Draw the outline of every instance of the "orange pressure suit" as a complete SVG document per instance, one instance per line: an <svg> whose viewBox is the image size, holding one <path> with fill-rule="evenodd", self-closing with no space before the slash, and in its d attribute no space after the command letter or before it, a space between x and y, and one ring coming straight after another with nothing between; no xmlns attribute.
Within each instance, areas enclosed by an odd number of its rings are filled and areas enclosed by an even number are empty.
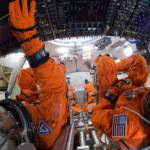
<svg viewBox="0 0 150 150"><path fill-rule="evenodd" d="M25 105L27 109L31 115L33 121L36 129L35 134L35 140L36 146L42 149L50 149L56 140L60 133L64 125L67 121L67 109L66 88L66 84L65 80L64 71L60 67L54 60L50 58L50 59L43 62L35 67L32 67L31 69L33 73L33 77L39 86L39 92L38 97L40 102L39 105L35 105L27 103ZM34 0L31 0L30 8L28 5L27 0L22 0L22 6L20 6L20 0L16 0L9 3L9 11L10 15L9 19L10 25L13 30L12 31L15 37L20 41L22 41L21 47L22 47L26 57L31 58L35 54L39 52L44 46L43 42L39 38L36 34L37 32L36 28L34 27L36 23L35 22L34 14L35 10L35 6L36 4ZM13 28L17 29L17 31L13 29Z"/></svg>
<svg viewBox="0 0 150 150"><path fill-rule="evenodd" d="M74 101L74 89L72 84L70 83L68 83L68 95L70 100L73 101Z"/></svg>
<svg viewBox="0 0 150 150"><path fill-rule="evenodd" d="M84 87L86 91L88 94L88 99L86 103L85 101L84 107L84 111L87 112L92 112L93 106L94 108L96 104L95 99L96 101L96 91L94 87L93 83L89 82L90 83L86 83Z"/></svg>
<svg viewBox="0 0 150 150"><path fill-rule="evenodd" d="M95 95L96 91L94 87L93 83L90 82L86 84L85 85L84 87L85 89L88 94L88 102L93 102L91 101L95 100Z"/></svg>
<svg viewBox="0 0 150 150"><path fill-rule="evenodd" d="M76 112L81 112L81 108L80 105L75 102L75 97L73 85L69 82L71 81L69 81L68 86L68 93L69 99L71 103L71 109Z"/></svg>
<svg viewBox="0 0 150 150"><path fill-rule="evenodd" d="M81 108L79 104L77 102L76 104L75 98L74 89L72 84L70 82L68 85L68 94L70 98L69 98L71 102L71 109L76 112L78 113L81 112Z"/></svg>
<svg viewBox="0 0 150 150"><path fill-rule="evenodd" d="M103 56L98 57L97 61L96 59L96 68L97 82L99 89L99 97L103 96L103 95L106 91L106 90L109 86L111 84L117 79L117 73L115 65L115 63L114 59L108 56L105 55Z"/></svg>
<svg viewBox="0 0 150 150"><path fill-rule="evenodd" d="M148 73L146 61L145 60L142 56L138 55L134 55L130 57L123 60L119 63L117 65L117 70L122 71L128 71L128 78L123 80L117 81L117 80L110 86L109 87L104 95L100 100L98 105L97 105L93 111L93 114L92 119L93 123L98 130L100 135L104 133L109 137L110 137L114 140L121 140L125 142L132 149L139 149L146 140L148 140L149 132L148 133L149 127L149 125L138 116L137 113L143 116L144 116L145 111L144 106L145 101L145 97L147 93L147 89L144 88L144 84L146 81ZM106 63L108 68L113 65L103 58L103 64ZM103 82L103 77L105 75L109 78L109 74L105 74L106 68L104 73L100 73L104 75L99 77ZM115 63L113 68L110 70L114 69L114 72L116 72ZM103 66L102 68L98 69L102 71Z"/></svg>

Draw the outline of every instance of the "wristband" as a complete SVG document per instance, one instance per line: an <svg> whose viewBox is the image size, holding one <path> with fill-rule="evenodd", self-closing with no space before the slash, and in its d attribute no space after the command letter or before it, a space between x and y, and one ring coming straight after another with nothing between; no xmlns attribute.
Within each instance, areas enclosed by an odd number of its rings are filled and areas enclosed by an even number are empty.
<svg viewBox="0 0 150 150"><path fill-rule="evenodd" d="M32 68L34 68L48 61L49 57L49 53L44 49L46 48L43 48L41 49L37 52L30 56L26 56L27 60L28 60L29 64Z"/></svg>
<svg viewBox="0 0 150 150"><path fill-rule="evenodd" d="M111 102L111 103L116 101L118 97L115 95L109 92L106 92L104 96L104 98L105 98Z"/></svg>

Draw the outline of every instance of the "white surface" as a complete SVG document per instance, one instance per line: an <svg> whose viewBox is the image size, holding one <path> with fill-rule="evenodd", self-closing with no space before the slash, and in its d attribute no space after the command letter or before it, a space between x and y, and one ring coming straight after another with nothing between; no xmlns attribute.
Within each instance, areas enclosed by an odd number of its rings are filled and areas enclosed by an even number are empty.
<svg viewBox="0 0 150 150"><path fill-rule="evenodd" d="M1 57L0 60L0 65L2 65L12 68L16 68L22 61L23 58L24 60L24 54L22 53L12 53L14 54L10 54L4 57Z"/></svg>
<svg viewBox="0 0 150 150"><path fill-rule="evenodd" d="M150 88L150 73L147 80L147 82L145 84L146 87Z"/></svg>
<svg viewBox="0 0 150 150"><path fill-rule="evenodd" d="M128 46L128 47L124 49L124 53L126 57L128 57L132 55L133 54L133 50L131 46Z"/></svg>
<svg viewBox="0 0 150 150"><path fill-rule="evenodd" d="M16 96L20 93L20 89L18 85L16 84L18 83L16 83L12 91L12 94L9 96L13 99L16 99Z"/></svg>
<svg viewBox="0 0 150 150"><path fill-rule="evenodd" d="M79 37L80 38L62 39L58 39L46 42L45 45L46 45L46 49L50 52L51 56L57 57L67 52L68 53L73 54L75 53L82 54L82 51L86 50L85 49L86 46L88 50L90 46L91 47L90 49L93 56L94 56L95 59L98 54L103 54L107 53L112 54L112 56L120 58L124 58L131 55L131 54L137 50L137 49L135 45L136 44L132 44L124 39L125 38L121 38L117 36L114 37L110 36L109 36L111 39L112 41L113 42L104 49L102 50L97 50L95 46L99 41L101 38L101 36L93 37L87 37L83 38ZM119 42L123 41L122 44L119 45L115 47L114 45Z"/></svg>
<svg viewBox="0 0 150 150"><path fill-rule="evenodd" d="M6 99L5 98L5 92L0 91L0 100Z"/></svg>
<svg viewBox="0 0 150 150"><path fill-rule="evenodd" d="M124 73L122 74L117 75L118 80L123 79L129 76L127 75L129 74Z"/></svg>

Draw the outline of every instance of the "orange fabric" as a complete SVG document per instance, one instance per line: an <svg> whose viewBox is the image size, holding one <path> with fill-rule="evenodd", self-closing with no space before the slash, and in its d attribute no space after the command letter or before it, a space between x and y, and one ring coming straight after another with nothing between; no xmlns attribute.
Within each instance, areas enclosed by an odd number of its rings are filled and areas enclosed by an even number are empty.
<svg viewBox="0 0 150 150"><path fill-rule="evenodd" d="M84 87L86 91L88 94L88 102L85 103L84 106L83 110L86 112L88 112L92 113L92 109L94 108L96 104L95 104L94 100L96 100L96 94L95 96L96 92L96 91L94 87L93 83L90 82L86 84L85 83Z"/></svg>
<svg viewBox="0 0 150 150"><path fill-rule="evenodd" d="M17 82L21 90L21 93L17 96L17 100L20 101L24 101L29 103L33 103L38 101L39 99L39 93L37 85L37 83L34 78L33 75L32 69L30 68L26 68L28 69L24 69L19 72L17 76Z"/></svg>
<svg viewBox="0 0 150 150"><path fill-rule="evenodd" d="M73 111L77 112L81 112L81 108L79 104L75 104L77 105L71 106L71 107Z"/></svg>
<svg viewBox="0 0 150 150"><path fill-rule="evenodd" d="M85 83L84 87L86 91L88 94L88 102L90 102L94 100L95 100L95 96L94 96L96 92L95 88L94 87L93 83L90 82L86 84Z"/></svg>
<svg viewBox="0 0 150 150"><path fill-rule="evenodd" d="M144 138L140 139L130 140L124 140L118 141L116 142L118 146L121 150L123 149L124 150L129 150L130 147L130 150L138 150L136 149L140 150L144 148L142 147L146 147L149 146L149 140L146 136L145 140ZM140 144L141 143L143 144Z"/></svg>
<svg viewBox="0 0 150 150"><path fill-rule="evenodd" d="M116 80L117 80L117 72L115 63L114 59L108 56L101 56L98 60L96 64L96 70L97 78L98 82L97 80L99 87L98 85L99 89L99 95L100 97L103 96L107 88Z"/></svg>
<svg viewBox="0 0 150 150"><path fill-rule="evenodd" d="M23 69L18 73L17 78L17 82L22 89L29 89L33 91L37 91L37 88L36 83L37 83L33 77L33 72L31 68L26 68L28 69Z"/></svg>
<svg viewBox="0 0 150 150"><path fill-rule="evenodd" d="M125 109L122 108L125 107L126 107L136 111L142 115L144 116L144 112L143 108L145 93L146 93L145 88L141 88L141 87L138 88L134 86L133 85L131 89L131 85L130 85L128 90L127 90L120 95L118 99L114 109L105 107L111 105L110 102L103 98L99 101L99 103L93 111L92 119L93 123L98 130L99 128L99 132L101 135L104 131L109 137L111 137L112 127L112 118L114 114L127 114L128 116L127 136L123 138L125 140L135 140L140 141L140 142L136 144L132 143L132 147L133 146L137 148L141 145L144 139L148 137L146 126L144 123L138 116L131 112ZM132 99L128 99L130 98L129 93L128 96L124 96L130 91L133 91L135 96L135 93L139 93L140 94L136 94L136 97L132 97ZM118 140L122 139L122 138L117 138L113 137L112 136L113 140Z"/></svg>
<svg viewBox="0 0 150 150"><path fill-rule="evenodd" d="M87 92L95 92L95 89L93 83L89 82L87 85L86 83L84 87Z"/></svg>
<svg viewBox="0 0 150 150"><path fill-rule="evenodd" d="M138 54L134 54L136 55L133 55L120 61L120 62L116 64L118 72L119 71L123 71L128 72L128 77L132 80L135 85L145 84L144 83L146 82L148 74L148 69L146 61L144 57Z"/></svg>
<svg viewBox="0 0 150 150"><path fill-rule="evenodd" d="M83 107L84 112L87 112L92 113L93 109L96 105L96 103L95 102L89 103L86 102L84 105L84 109Z"/></svg>
<svg viewBox="0 0 150 150"><path fill-rule="evenodd" d="M67 71L66 66L63 64L59 64L61 68L64 72L65 74Z"/></svg>
<svg viewBox="0 0 150 150"><path fill-rule="evenodd" d="M57 138L61 132L62 128L67 121L67 117L68 117L67 113L68 111L67 107L66 90L66 83L65 79L64 72L59 65L55 63L53 59L49 59L47 62L35 68L32 68L32 70L34 78L39 86L39 101L40 101L39 105L32 105L34 104L25 103L25 105L31 115L33 121L37 130L37 132L35 136L36 140L35 139L36 146L43 149L50 148L55 142ZM20 0L16 0L9 3L10 25L14 27L15 28L24 29L29 28L35 25L35 19L34 15L35 9L35 1L31 1L31 3L30 7L28 6L27 1L28 0L22 0L22 8L20 5ZM38 37L36 38L31 40L21 45L26 56L32 55L33 54L43 47L43 43ZM36 29L32 29L34 30L23 32L13 32L13 35L20 41L24 40L32 36L36 33L37 33ZM42 120L43 121L49 129L49 132L48 132L44 134L38 132L40 128L40 124ZM27 9L30 8L30 10Z"/></svg>

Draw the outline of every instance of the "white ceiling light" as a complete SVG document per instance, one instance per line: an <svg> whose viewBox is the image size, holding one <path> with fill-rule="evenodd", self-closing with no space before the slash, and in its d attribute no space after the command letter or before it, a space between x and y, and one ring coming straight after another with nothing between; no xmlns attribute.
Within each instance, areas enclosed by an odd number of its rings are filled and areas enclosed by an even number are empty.
<svg viewBox="0 0 150 150"><path fill-rule="evenodd" d="M116 59L115 62L116 63L120 62L120 59Z"/></svg>
<svg viewBox="0 0 150 150"><path fill-rule="evenodd" d="M78 37L69 38L61 39L57 39L49 41L47 42L53 45L61 46L74 47L75 45L80 46L92 44L96 42L98 40L99 40L100 37L98 36L94 37L90 37L88 36L86 37L82 38L84 37L80 37L76 38Z"/></svg>
<svg viewBox="0 0 150 150"><path fill-rule="evenodd" d="M83 53L83 60L87 60L91 59L91 53L85 53L87 54Z"/></svg>
<svg viewBox="0 0 150 150"><path fill-rule="evenodd" d="M132 55L133 54L133 50L132 47L128 46L128 47L124 49L124 53L126 57L128 57Z"/></svg>
<svg viewBox="0 0 150 150"><path fill-rule="evenodd" d="M93 46L91 45L86 46L82 47L82 49L85 53L85 50L87 52L92 50L93 48Z"/></svg>
<svg viewBox="0 0 150 150"><path fill-rule="evenodd" d="M89 45L90 46L86 46L82 47L82 51L83 49L82 53L83 59L86 60L91 59L91 51L93 48L93 46Z"/></svg>
<svg viewBox="0 0 150 150"><path fill-rule="evenodd" d="M70 60L77 59L77 55L68 54L64 54L60 56L59 55L60 60L64 61L65 60Z"/></svg>
<svg viewBox="0 0 150 150"><path fill-rule="evenodd" d="M61 47L57 49L57 52L60 54L68 54L69 53L69 49L64 47Z"/></svg>

